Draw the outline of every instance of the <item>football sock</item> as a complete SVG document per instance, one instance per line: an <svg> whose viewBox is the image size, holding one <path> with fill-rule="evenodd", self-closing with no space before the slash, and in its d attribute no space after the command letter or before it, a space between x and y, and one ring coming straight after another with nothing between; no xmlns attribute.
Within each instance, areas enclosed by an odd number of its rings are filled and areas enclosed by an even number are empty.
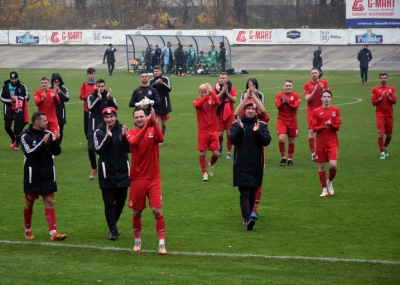
<svg viewBox="0 0 400 285"><path fill-rule="evenodd" d="M46 220L48 224L49 230L51 231L56 230L56 219L55 212L54 208L50 208L52 209L45 209L45 214Z"/></svg>
<svg viewBox="0 0 400 285"><path fill-rule="evenodd" d="M133 214L133 230L135 238L136 239L140 239L141 231L142 227L142 223L141 216L137 216Z"/></svg>
<svg viewBox="0 0 400 285"><path fill-rule="evenodd" d="M314 153L315 149L314 144L314 138L310 138L308 139L310 151L312 153Z"/></svg>
<svg viewBox="0 0 400 285"><path fill-rule="evenodd" d="M388 146L390 142L392 137L390 136L386 136L384 144L384 147L387 147Z"/></svg>
<svg viewBox="0 0 400 285"><path fill-rule="evenodd" d="M288 150L288 154L289 160L291 160L293 156L295 148L295 144L293 143L289 143Z"/></svg>
<svg viewBox="0 0 400 285"><path fill-rule="evenodd" d="M327 182L326 177L326 172L324 171L320 171L318 172L320 181L322 188L326 188L327 187L326 182Z"/></svg>
<svg viewBox="0 0 400 285"><path fill-rule="evenodd" d="M207 173L207 168L206 157L201 155L199 155L199 160L201 168L203 173Z"/></svg>
<svg viewBox="0 0 400 285"><path fill-rule="evenodd" d="M331 169L330 167L329 172L329 181L332 182L336 175L337 169Z"/></svg>
<svg viewBox="0 0 400 285"><path fill-rule="evenodd" d="M227 135L227 152L231 153L232 147L232 145L230 141L230 136Z"/></svg>
<svg viewBox="0 0 400 285"><path fill-rule="evenodd" d="M24 218L25 228L26 230L30 230L31 228L31 224L33 212L33 209L29 210L24 207Z"/></svg>
<svg viewBox="0 0 400 285"><path fill-rule="evenodd" d="M277 143L279 144L279 150L282 158L285 157L286 157L286 151L285 142L281 142Z"/></svg>
<svg viewBox="0 0 400 285"><path fill-rule="evenodd" d="M211 158L210 163L212 167L217 161L219 157L218 155L216 156L213 155Z"/></svg>
<svg viewBox="0 0 400 285"><path fill-rule="evenodd" d="M381 153L384 152L384 141L383 137L378 137L378 142L379 148Z"/></svg>
<svg viewBox="0 0 400 285"><path fill-rule="evenodd" d="M159 245L164 245L165 244L165 240L164 239L160 239L159 241Z"/></svg>
<svg viewBox="0 0 400 285"><path fill-rule="evenodd" d="M165 238L165 223L164 216L162 215L160 216L155 217L155 226L156 230L159 240L164 240Z"/></svg>
<svg viewBox="0 0 400 285"><path fill-rule="evenodd" d="M258 207L261 197L262 191L262 187L258 187L256 194L255 202L253 208L254 211L257 211Z"/></svg>

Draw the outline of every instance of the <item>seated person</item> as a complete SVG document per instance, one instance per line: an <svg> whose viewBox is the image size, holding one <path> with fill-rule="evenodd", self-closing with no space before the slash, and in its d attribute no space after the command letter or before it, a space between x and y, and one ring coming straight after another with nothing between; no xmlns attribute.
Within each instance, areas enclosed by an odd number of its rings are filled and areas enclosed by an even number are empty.
<svg viewBox="0 0 400 285"><path fill-rule="evenodd" d="M197 70L201 68L202 69L205 71L207 70L208 65L207 61L207 57L204 55L203 51L200 51L200 53L199 57L198 57L196 62L195 65L197 69Z"/></svg>
<svg viewBox="0 0 400 285"><path fill-rule="evenodd" d="M143 71L144 70L146 69L145 56L145 52L146 51L142 50L142 54L139 58L138 62L138 66L141 66Z"/></svg>

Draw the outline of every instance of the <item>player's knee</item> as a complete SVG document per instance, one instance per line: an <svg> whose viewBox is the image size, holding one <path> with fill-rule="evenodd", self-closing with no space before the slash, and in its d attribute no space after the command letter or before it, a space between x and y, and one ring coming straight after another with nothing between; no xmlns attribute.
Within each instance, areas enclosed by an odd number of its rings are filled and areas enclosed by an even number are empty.
<svg viewBox="0 0 400 285"><path fill-rule="evenodd" d="M154 208L156 207L152 208L153 213L155 217L159 217L163 215L162 209L160 208Z"/></svg>

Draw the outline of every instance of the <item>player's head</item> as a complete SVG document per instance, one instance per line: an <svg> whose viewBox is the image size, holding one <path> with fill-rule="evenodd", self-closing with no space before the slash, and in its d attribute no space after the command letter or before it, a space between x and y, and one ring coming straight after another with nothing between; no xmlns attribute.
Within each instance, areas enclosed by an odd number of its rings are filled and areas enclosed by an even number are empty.
<svg viewBox="0 0 400 285"><path fill-rule="evenodd" d="M46 113L38 112L34 112L31 118L31 121L34 129L41 130L42 130L46 129L48 121L47 122L47 118L45 114Z"/></svg>
<svg viewBox="0 0 400 285"><path fill-rule="evenodd" d="M212 51L213 50L215 49L215 45L213 43L211 46Z"/></svg>
<svg viewBox="0 0 400 285"><path fill-rule="evenodd" d="M142 129L146 122L146 118L145 109L144 109L140 107L136 107L133 112L133 115L135 127L139 127L137 128Z"/></svg>
<svg viewBox="0 0 400 285"><path fill-rule="evenodd" d="M310 73L312 80L317 80L319 77L319 73L320 75L319 69L315 67L313 67L310 71Z"/></svg>
<svg viewBox="0 0 400 285"><path fill-rule="evenodd" d="M11 73L10 71L10 80L12 85L15 85L18 81L18 73L16 71L12 71Z"/></svg>
<svg viewBox="0 0 400 285"><path fill-rule="evenodd" d="M200 51L200 56L203 56L204 54L204 52L202 51Z"/></svg>
<svg viewBox="0 0 400 285"><path fill-rule="evenodd" d="M89 82L90 81L94 81L95 75L95 69L91 67L87 69L87 74Z"/></svg>
<svg viewBox="0 0 400 285"><path fill-rule="evenodd" d="M251 81L254 87L258 90L258 82L256 78L249 78L246 84L246 91L249 87L249 82Z"/></svg>
<svg viewBox="0 0 400 285"><path fill-rule="evenodd" d="M227 72L222 72L220 73L219 82L221 84L226 84L229 80L229 76Z"/></svg>
<svg viewBox="0 0 400 285"><path fill-rule="evenodd" d="M47 77L41 77L40 80L41 85L43 89L47 90L49 85L49 78Z"/></svg>
<svg viewBox="0 0 400 285"><path fill-rule="evenodd" d="M290 80L285 80L284 83L284 92L286 93L290 93L292 90L293 86L293 82Z"/></svg>
<svg viewBox="0 0 400 285"><path fill-rule="evenodd" d="M379 79L381 86L385 86L387 83L388 78L388 74L383 72L379 74Z"/></svg>
<svg viewBox="0 0 400 285"><path fill-rule="evenodd" d="M104 123L109 126L114 126L116 121L117 115L117 110L113 107L105 107L102 112Z"/></svg>
<svg viewBox="0 0 400 285"><path fill-rule="evenodd" d="M364 45L364 49L368 49L368 45Z"/></svg>
<svg viewBox="0 0 400 285"><path fill-rule="evenodd" d="M329 95L331 99L333 96L332 91L328 89L324 89L326 90L322 90L320 97L322 98L326 92L326 96L328 96Z"/></svg>
<svg viewBox="0 0 400 285"><path fill-rule="evenodd" d="M147 86L149 81L149 77L148 73L147 73L144 71L142 71L140 80L141 80L142 87L143 86Z"/></svg>
<svg viewBox="0 0 400 285"><path fill-rule="evenodd" d="M256 113L256 105L253 100L247 100L245 104L244 111L245 117L251 119L255 117Z"/></svg>
<svg viewBox="0 0 400 285"><path fill-rule="evenodd" d="M106 88L105 81L104 79L98 79L96 82L96 88L100 94L101 93L104 92L105 88Z"/></svg>
<svg viewBox="0 0 400 285"><path fill-rule="evenodd" d="M202 97L208 95L209 92L207 87L206 84L201 84L199 87L198 91L199 93Z"/></svg>
<svg viewBox="0 0 400 285"><path fill-rule="evenodd" d="M318 50L321 51L322 51L322 46L318 46Z"/></svg>
<svg viewBox="0 0 400 285"><path fill-rule="evenodd" d="M324 90L321 92L321 96L322 104L324 107L329 107L330 105L330 103L332 99L332 92L329 90Z"/></svg>
<svg viewBox="0 0 400 285"><path fill-rule="evenodd" d="M154 72L154 77L160 77L162 74L162 70L161 66L156 65L155 67L154 65L153 71L154 69L153 74Z"/></svg>

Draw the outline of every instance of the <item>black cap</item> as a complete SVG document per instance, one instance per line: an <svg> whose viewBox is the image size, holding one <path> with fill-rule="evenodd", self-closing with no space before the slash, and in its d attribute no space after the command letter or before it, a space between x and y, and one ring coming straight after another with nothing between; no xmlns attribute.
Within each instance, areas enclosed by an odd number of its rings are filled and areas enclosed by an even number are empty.
<svg viewBox="0 0 400 285"><path fill-rule="evenodd" d="M112 43L110 43L109 46L110 48L112 45Z"/></svg>
<svg viewBox="0 0 400 285"><path fill-rule="evenodd" d="M10 79L13 79L18 78L18 73L14 71L13 71L11 72L10 73Z"/></svg>

